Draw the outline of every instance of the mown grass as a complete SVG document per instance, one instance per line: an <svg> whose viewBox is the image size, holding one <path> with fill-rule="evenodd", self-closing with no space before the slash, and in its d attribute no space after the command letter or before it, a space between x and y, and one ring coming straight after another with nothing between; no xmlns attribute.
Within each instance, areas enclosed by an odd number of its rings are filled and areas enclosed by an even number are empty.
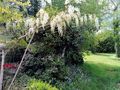
<svg viewBox="0 0 120 90"><path fill-rule="evenodd" d="M65 84L63 90L120 90L120 59L119 59L115 57L115 54L97 54L95 55L86 56L85 58L85 62L84 65L79 68L82 68L84 71L83 75L82 75L79 73L76 74L75 77L71 83L67 84Z"/></svg>

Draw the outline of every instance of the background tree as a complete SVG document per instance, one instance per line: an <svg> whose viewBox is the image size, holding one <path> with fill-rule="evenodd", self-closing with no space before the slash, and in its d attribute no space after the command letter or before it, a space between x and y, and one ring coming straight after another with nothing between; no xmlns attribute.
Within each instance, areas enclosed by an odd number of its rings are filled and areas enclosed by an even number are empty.
<svg viewBox="0 0 120 90"><path fill-rule="evenodd" d="M107 3L106 7L103 11L104 13L103 17L106 17L102 20L105 20L109 22L110 23L107 23L108 26L106 27L113 30L114 32L114 36L115 46L116 56L119 57L120 57L119 42L120 42L119 39L119 7L120 3L119 0L110 0L106 1Z"/></svg>

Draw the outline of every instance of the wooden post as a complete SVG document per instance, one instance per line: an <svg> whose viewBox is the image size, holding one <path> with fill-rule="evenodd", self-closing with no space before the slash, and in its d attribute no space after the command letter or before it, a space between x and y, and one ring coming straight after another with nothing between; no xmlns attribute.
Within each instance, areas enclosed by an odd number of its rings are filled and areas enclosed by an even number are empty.
<svg viewBox="0 0 120 90"><path fill-rule="evenodd" d="M5 50L4 49L5 47L2 43L0 46L0 50L2 50L2 58L1 65L0 78L0 90L2 90L3 78L4 72L4 68L5 56Z"/></svg>

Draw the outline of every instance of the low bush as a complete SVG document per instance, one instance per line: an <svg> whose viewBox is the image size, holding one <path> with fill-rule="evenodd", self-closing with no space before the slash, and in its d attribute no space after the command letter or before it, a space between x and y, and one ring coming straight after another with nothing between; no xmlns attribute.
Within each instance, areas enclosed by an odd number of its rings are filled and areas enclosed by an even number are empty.
<svg viewBox="0 0 120 90"><path fill-rule="evenodd" d="M27 90L59 90L57 88L52 86L49 84L42 81L35 80L31 80L28 85L27 88Z"/></svg>
<svg viewBox="0 0 120 90"><path fill-rule="evenodd" d="M114 47L115 43L114 41L113 32L109 30L110 31L104 31L100 33L99 32L96 36L97 42L96 48L95 46L96 52L103 53L114 53L115 51Z"/></svg>

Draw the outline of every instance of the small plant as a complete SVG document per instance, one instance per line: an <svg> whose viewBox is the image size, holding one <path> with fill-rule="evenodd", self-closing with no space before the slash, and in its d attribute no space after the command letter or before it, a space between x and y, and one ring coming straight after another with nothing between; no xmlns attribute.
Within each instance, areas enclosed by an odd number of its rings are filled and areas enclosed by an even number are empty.
<svg viewBox="0 0 120 90"><path fill-rule="evenodd" d="M57 88L52 86L49 84L42 81L36 80L31 80L29 84L28 85L27 90L59 90Z"/></svg>

